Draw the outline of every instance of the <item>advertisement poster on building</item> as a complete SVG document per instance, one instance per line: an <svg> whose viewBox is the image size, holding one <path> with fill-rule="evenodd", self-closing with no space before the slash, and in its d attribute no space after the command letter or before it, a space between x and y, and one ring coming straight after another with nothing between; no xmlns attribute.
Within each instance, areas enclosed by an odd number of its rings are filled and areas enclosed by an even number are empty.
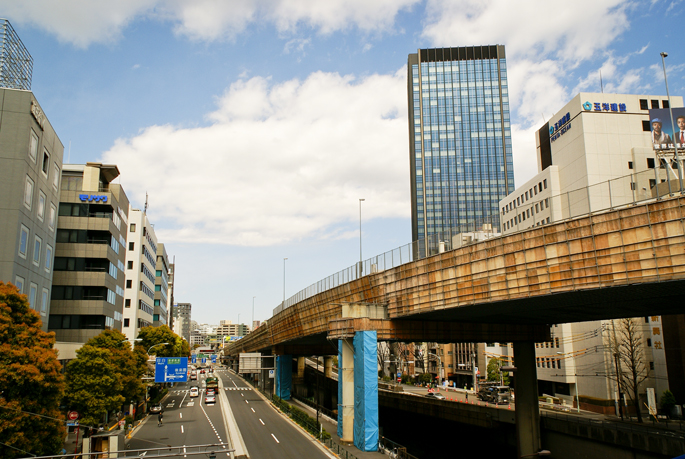
<svg viewBox="0 0 685 459"><path fill-rule="evenodd" d="M685 150L685 108L675 108L667 109L649 109L651 137L654 150L674 150L674 140L680 154L681 149ZM673 115L673 123L671 120L671 111Z"/></svg>

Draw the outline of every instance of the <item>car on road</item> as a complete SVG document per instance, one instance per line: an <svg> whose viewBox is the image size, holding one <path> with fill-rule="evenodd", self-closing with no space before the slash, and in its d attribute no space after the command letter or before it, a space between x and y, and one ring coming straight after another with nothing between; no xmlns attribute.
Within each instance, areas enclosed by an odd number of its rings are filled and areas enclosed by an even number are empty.
<svg viewBox="0 0 685 459"><path fill-rule="evenodd" d="M205 369L201 369L200 372L200 374L205 374Z"/></svg>
<svg viewBox="0 0 685 459"><path fill-rule="evenodd" d="M445 400L446 398L445 396L439 393L434 392L430 392L425 395L426 397L438 400Z"/></svg>
<svg viewBox="0 0 685 459"><path fill-rule="evenodd" d="M208 371L209 373L213 373L214 371L214 369L210 367Z"/></svg>
<svg viewBox="0 0 685 459"><path fill-rule="evenodd" d="M190 388L189 396L192 397L198 397L199 395L199 388L194 386Z"/></svg>
<svg viewBox="0 0 685 459"><path fill-rule="evenodd" d="M159 414L161 411L162 413L162 405L160 404L154 404L150 406L149 411L150 414Z"/></svg>
<svg viewBox="0 0 685 459"><path fill-rule="evenodd" d="M214 404L216 401L216 396L213 394L207 394L205 397L205 404Z"/></svg>
<svg viewBox="0 0 685 459"><path fill-rule="evenodd" d="M209 395L215 395L215 389L213 388L209 388L206 390L206 394Z"/></svg>

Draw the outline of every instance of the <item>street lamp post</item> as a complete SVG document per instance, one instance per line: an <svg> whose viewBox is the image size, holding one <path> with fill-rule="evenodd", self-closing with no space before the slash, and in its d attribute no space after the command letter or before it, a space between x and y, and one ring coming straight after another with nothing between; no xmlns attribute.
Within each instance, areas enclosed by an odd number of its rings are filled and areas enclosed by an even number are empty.
<svg viewBox="0 0 685 459"><path fill-rule="evenodd" d="M661 52L660 55L662 58L662 63L664 75L665 84L667 93L667 97L669 102L669 110L671 121L672 132L675 137L674 121L673 116L672 105L668 86L666 70L665 63L665 58L669 55L665 52ZM683 192L683 179L681 169L681 165L678 152L677 142L675 138L673 138L674 147L676 163L677 163L679 180L680 190L681 195Z"/></svg>
<svg viewBox="0 0 685 459"><path fill-rule="evenodd" d="M150 350L155 347L164 345L168 345L170 343L166 342L164 343L159 343L152 346L147 350L147 354L149 355L150 354Z"/></svg>
<svg viewBox="0 0 685 459"><path fill-rule="evenodd" d="M362 207L362 202L366 200L363 198L359 198L359 227L360 249L360 257L358 273L358 277L361 277L363 272L363 267L362 246L362 215L361 211Z"/></svg>
<svg viewBox="0 0 685 459"><path fill-rule="evenodd" d="M253 331L254 323L254 316L255 298L257 297L253 296L252 312L252 316L251 331Z"/></svg>
<svg viewBox="0 0 685 459"><path fill-rule="evenodd" d="M283 259L283 308L285 308L285 291L286 283L286 260L288 259L287 257Z"/></svg>
<svg viewBox="0 0 685 459"><path fill-rule="evenodd" d="M128 342L130 340L127 338L123 340L118 343L120 344L124 342ZM143 340L139 338L138 338L137 338L132 341L134 342L139 342Z"/></svg>

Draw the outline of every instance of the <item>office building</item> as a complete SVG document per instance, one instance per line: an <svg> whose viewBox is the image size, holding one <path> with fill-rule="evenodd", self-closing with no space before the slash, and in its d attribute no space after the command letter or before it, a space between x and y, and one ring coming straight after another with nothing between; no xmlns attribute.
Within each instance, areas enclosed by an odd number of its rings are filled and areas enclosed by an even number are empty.
<svg viewBox="0 0 685 459"><path fill-rule="evenodd" d="M2 201L0 208L0 280L16 285L20 292L27 295L31 307L41 314L43 330L47 330L53 279L53 259L55 255L55 243L57 224L57 213L62 165L63 146L32 92L25 90L0 88L0 194ZM6 20L5 26L10 27Z"/></svg>
<svg viewBox="0 0 685 459"><path fill-rule="evenodd" d="M654 198L658 188L661 195L668 180L677 180L677 170L660 161L653 149L649 109L669 108L667 96L592 93L579 93L536 132L538 173L500 202L503 234L510 234L515 232ZM614 357L616 339L621 340L622 324L618 319L552 325L552 341L536 344L537 373L540 393L558 397L570 405L581 404L581 408L615 415L618 408L616 374L628 371ZM648 378L640 386L641 407L645 401L647 389L653 389L657 400L668 387L668 371L663 337L668 327L666 316L634 318L636 340L640 342ZM487 349L489 355L510 354L495 344ZM674 108L683 106L683 97L671 97Z"/></svg>
<svg viewBox="0 0 685 459"><path fill-rule="evenodd" d="M56 240L53 281L49 322L49 331L55 332L60 357L67 356L60 348L61 343L77 343L76 348L106 329L121 330L124 288L124 262L125 258L128 200L121 186L111 182L120 175L117 166L97 163L88 163L84 165L65 165L63 169Z"/></svg>
<svg viewBox="0 0 685 459"><path fill-rule="evenodd" d="M158 243L157 248L155 282L153 326L168 325L168 317L169 285L169 259L163 243Z"/></svg>
<svg viewBox="0 0 685 459"><path fill-rule="evenodd" d="M5 88L31 91L33 63L33 59L28 51L23 44L11 25L7 19L0 19L0 87Z"/></svg>
<svg viewBox="0 0 685 459"><path fill-rule="evenodd" d="M408 88L412 231L412 241L418 241L435 236L450 248L452 234L485 229L496 230L499 226L499 201L514 189L507 78L504 45L433 49L421 49L408 57ZM416 255L420 257L437 253L439 247L419 242Z"/></svg>
<svg viewBox="0 0 685 459"><path fill-rule="evenodd" d="M126 280L125 289L123 332L131 341L137 337L140 329L153 325L154 315L155 289L155 276L157 260L157 238L153 228L145 212L138 209L129 208L128 216L129 220L126 253Z"/></svg>
<svg viewBox="0 0 685 459"><path fill-rule="evenodd" d="M191 320L192 303L178 303L174 305L173 312L174 327L173 331L178 335L185 339L190 344Z"/></svg>
<svg viewBox="0 0 685 459"><path fill-rule="evenodd" d="M173 308L175 303L174 300L174 288L175 266L175 262L172 262L169 265L168 278L167 308L167 316L169 324L169 328L174 331L174 317Z"/></svg>

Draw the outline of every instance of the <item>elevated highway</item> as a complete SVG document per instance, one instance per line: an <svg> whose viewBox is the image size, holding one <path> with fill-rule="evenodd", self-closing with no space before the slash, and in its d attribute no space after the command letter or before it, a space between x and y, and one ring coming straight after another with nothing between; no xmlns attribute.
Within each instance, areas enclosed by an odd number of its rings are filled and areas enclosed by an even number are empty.
<svg viewBox="0 0 685 459"><path fill-rule="evenodd" d="M351 360L371 351L368 344L356 344L361 335L376 341L431 342L513 342L517 368L517 393L516 416L521 453L534 454L539 444L539 415L537 403L534 342L548 341L550 324L617 318L681 313L685 286L685 198L675 197L667 199L584 216L488 240L377 272L329 288L294 303L276 314L252 334L228 346L224 355L235 356L242 352L265 352L285 356L338 354L342 371L341 387L358 380ZM348 412L356 402L352 390L339 391L339 412ZM370 376L365 374L361 379L372 384ZM362 406L374 403L370 398ZM369 367L358 371L373 372Z"/></svg>

